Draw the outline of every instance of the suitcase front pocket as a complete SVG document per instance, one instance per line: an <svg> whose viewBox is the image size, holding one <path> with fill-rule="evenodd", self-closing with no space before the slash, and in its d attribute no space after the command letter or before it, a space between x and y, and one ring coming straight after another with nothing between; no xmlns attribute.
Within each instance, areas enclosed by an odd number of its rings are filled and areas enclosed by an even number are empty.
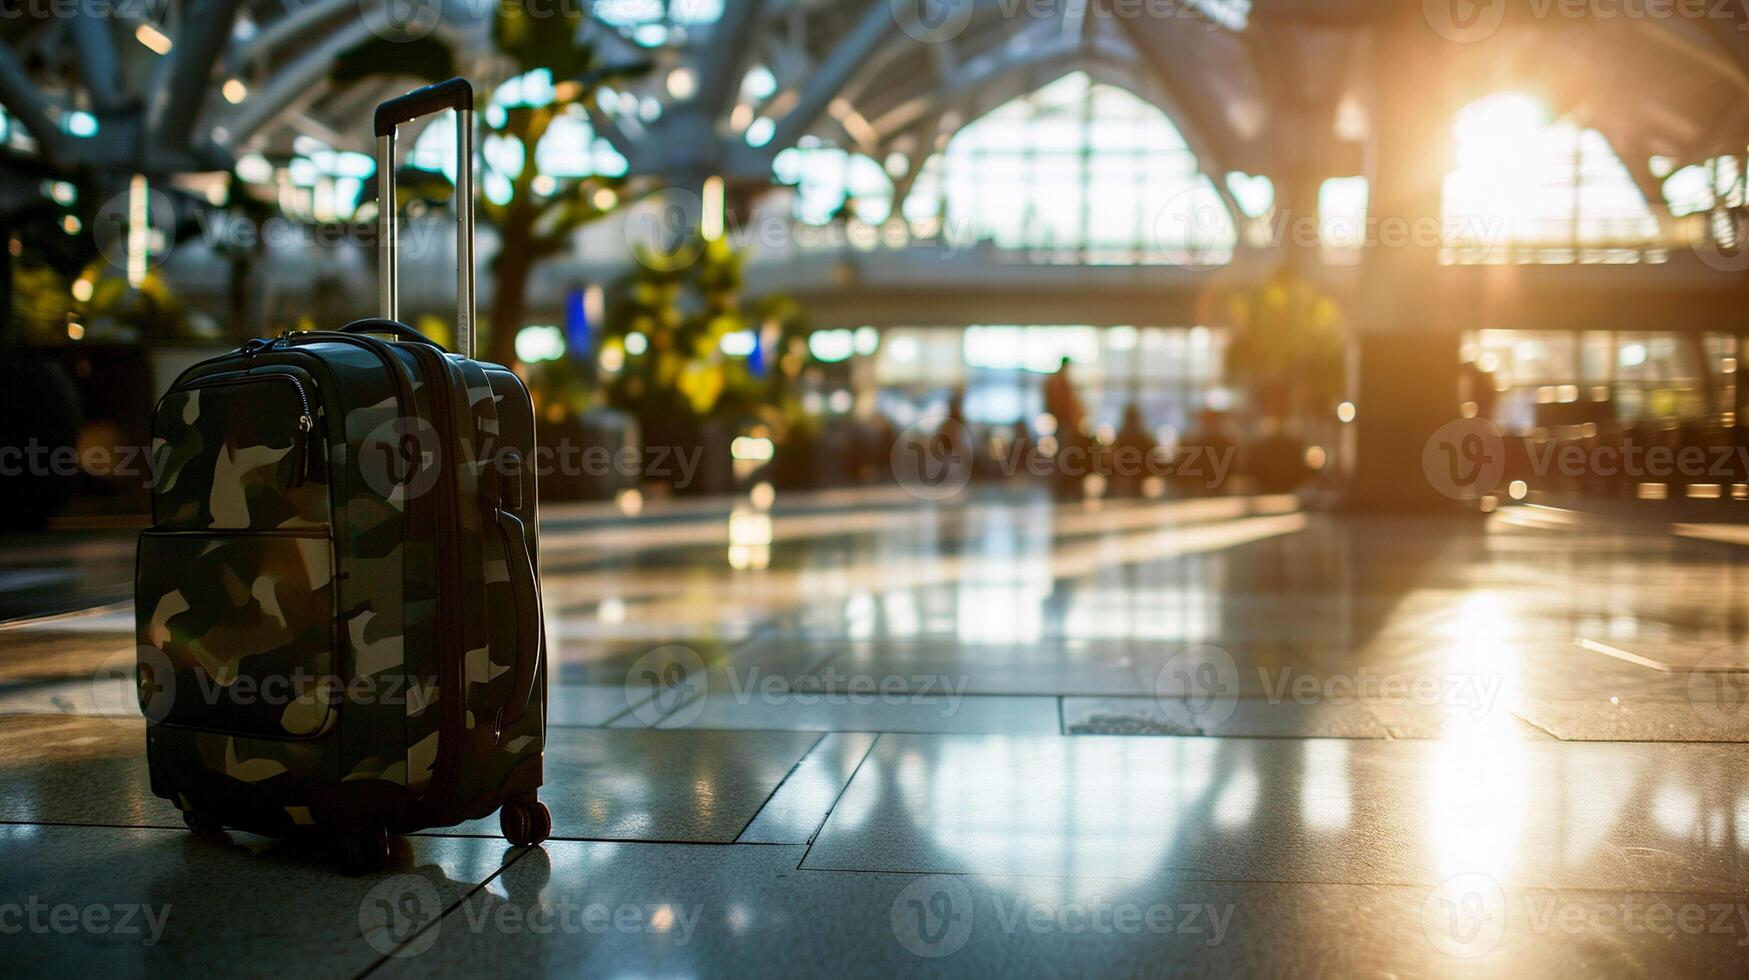
<svg viewBox="0 0 1749 980"><path fill-rule="evenodd" d="M154 417L154 484L152 496L154 523L157 528L229 530L319 529L329 522L326 451L313 384L305 373L282 368L206 378L166 394Z"/></svg>
<svg viewBox="0 0 1749 980"><path fill-rule="evenodd" d="M322 734L332 723L337 695L332 544L321 533L215 533L148 531L141 535L136 574L136 608L141 708L153 722L260 737L299 738Z"/></svg>

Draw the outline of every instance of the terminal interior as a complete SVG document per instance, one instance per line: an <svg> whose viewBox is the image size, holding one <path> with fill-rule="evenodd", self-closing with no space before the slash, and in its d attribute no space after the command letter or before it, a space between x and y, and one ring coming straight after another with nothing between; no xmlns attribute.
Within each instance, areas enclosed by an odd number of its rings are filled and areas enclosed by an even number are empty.
<svg viewBox="0 0 1749 980"><path fill-rule="evenodd" d="M621 976L954 974L1741 975L1749 962L1749 431L1749 14L1676 5L1609 17L1590 7L1351 0L1021 1L716 0L564 3L172 0L159 4L46 7L0 22L0 291L9 306L0 355L0 948L21 975L554 973ZM342 875L321 839L191 830L151 785L135 664L155 614L134 607L138 539L153 518L155 405L185 369L260 337L332 329L379 312L378 102L454 75L475 86L478 356L514 369L535 403L547 695L544 845L510 846L492 818L395 837L382 871ZM456 114L403 127L397 173L400 320L456 349Z"/></svg>

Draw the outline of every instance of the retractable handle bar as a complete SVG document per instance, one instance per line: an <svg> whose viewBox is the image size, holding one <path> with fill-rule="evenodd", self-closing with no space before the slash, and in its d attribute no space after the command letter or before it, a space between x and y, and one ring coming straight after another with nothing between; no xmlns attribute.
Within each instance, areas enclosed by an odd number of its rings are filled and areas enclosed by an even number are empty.
<svg viewBox="0 0 1749 980"><path fill-rule="evenodd" d="M400 124L452 108L457 113L457 172L455 194L457 229L457 297L456 350L465 357L474 357L476 300L474 254L473 132L474 101L472 85L464 78L452 78L381 103L375 110L374 127L377 142L379 203L379 315L385 320L398 320L398 227L395 170L396 129Z"/></svg>

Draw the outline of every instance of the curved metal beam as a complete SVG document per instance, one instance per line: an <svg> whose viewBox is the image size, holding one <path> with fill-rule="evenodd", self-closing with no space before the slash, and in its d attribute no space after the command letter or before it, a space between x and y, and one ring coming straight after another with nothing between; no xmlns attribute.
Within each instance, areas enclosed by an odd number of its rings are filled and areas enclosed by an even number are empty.
<svg viewBox="0 0 1749 980"><path fill-rule="evenodd" d="M820 65L798 97L795 107L778 123L773 138L766 148L771 155L795 143L813 124L854 75L898 26L888 0L868 0L863 15Z"/></svg>
<svg viewBox="0 0 1749 980"><path fill-rule="evenodd" d="M211 86L212 68L230 34L239 0L191 0L182 11L174 45L160 72L155 74L146 110L146 131L154 149L173 154L188 149L191 134Z"/></svg>

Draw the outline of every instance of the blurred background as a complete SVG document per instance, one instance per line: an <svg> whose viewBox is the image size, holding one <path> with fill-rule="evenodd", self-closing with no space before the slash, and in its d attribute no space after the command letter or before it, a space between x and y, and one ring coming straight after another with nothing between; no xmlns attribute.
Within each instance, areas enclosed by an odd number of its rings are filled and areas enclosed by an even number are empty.
<svg viewBox="0 0 1749 980"><path fill-rule="evenodd" d="M430 892L432 963L458 972L720 975L970 972L1391 975L1741 974L1749 920L1749 575L1749 426L1749 13L1732 0L16 0L0 17L0 588L0 894L58 903L54 935L7 936L43 974L105 956L130 973L287 963L358 977L408 950L358 933L408 880ZM476 86L479 356L513 367L537 407L550 843L507 850L483 824L401 839L390 879L339 879L294 845L190 835L147 771L140 652L219 634L203 611L134 607L137 539L148 520L153 406L186 368L259 337L339 327L377 312L379 181L371 110L385 99L457 75ZM439 342L455 344L455 116L403 126L396 168L400 317ZM145 953L105 936L61 935L59 908L114 897L174 907L167 942ZM486 932L462 896L532 912L624 900L640 930ZM1109 898L1151 925L1101 934L1034 911L1100 908ZM1154 911L1238 909L1230 938L1155 928ZM286 624L274 579L224 595L242 621ZM246 736L225 739L226 772L245 782L285 768ZM336 649L400 650L362 605Z"/></svg>
<svg viewBox="0 0 1749 980"><path fill-rule="evenodd" d="M9 316L0 345L10 527L126 522L146 513L142 464L153 402L185 366L256 336L334 327L375 312L377 194L370 109L383 98L456 74L479 88L479 269L483 356L516 367L534 392L547 446L607 447L613 465L553 465L540 486L546 499L614 501L627 513L667 496L893 483L895 452L949 450L967 479L1085 498L1264 490L1368 508L1478 508L1540 498L1734 516L1749 491L1742 461L1745 149L1749 144L1749 34L1741 10L1704 18L1551 16L1512 4L1415 5L1357 0L1166 0L1146 12L1079 0L908 5L770 0L379 4L372 0L95 0L0 23L0 225ZM453 115L402 133L402 317L441 342L453 342ZM1450 420L1491 420L1503 469L1453 491L1425 470L1431 435ZM1550 464L1565 446L1698 448L1720 462L1698 473L1579 472ZM662 463L699 454L689 474Z"/></svg>

